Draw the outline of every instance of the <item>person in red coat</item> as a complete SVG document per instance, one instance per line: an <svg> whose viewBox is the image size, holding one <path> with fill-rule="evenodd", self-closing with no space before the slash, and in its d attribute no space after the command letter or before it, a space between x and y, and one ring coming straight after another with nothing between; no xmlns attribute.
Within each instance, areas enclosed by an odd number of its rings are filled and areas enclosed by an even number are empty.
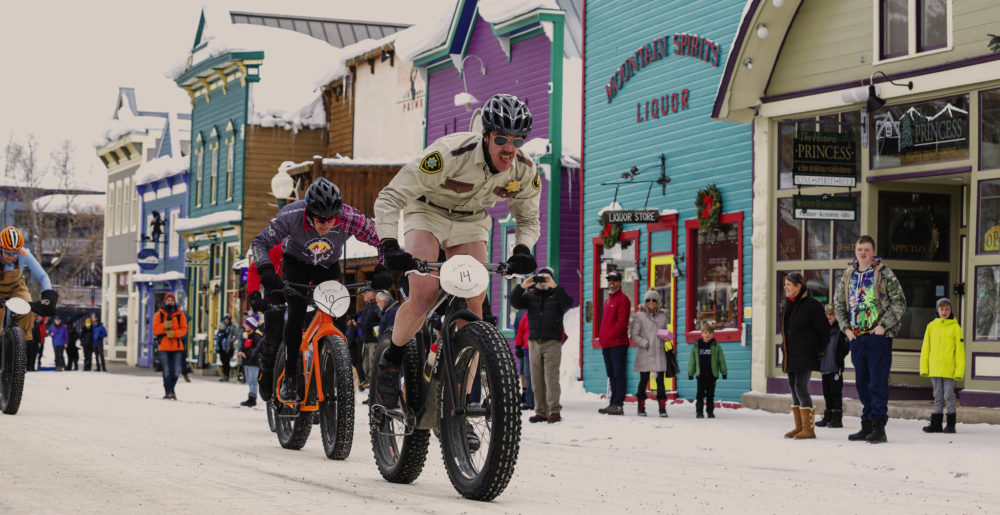
<svg viewBox="0 0 1000 515"><path fill-rule="evenodd" d="M599 345L601 346L607 373L610 382L611 392L609 405L598 410L600 414L617 415L623 415L623 406L626 393L626 373L627 352L629 345L628 332L629 320L631 309L631 301L621 290L622 274L618 271L609 271L606 277L609 294L603 305L601 323L599 331Z"/></svg>
<svg viewBox="0 0 1000 515"><path fill-rule="evenodd" d="M280 304L284 302L283 295L280 291L274 292L267 299L263 298L261 291L260 277L255 264L250 264L248 271L247 282L248 300L254 312L258 314L257 320L263 319L263 330L264 338L262 346L258 353L258 365L260 369L260 396L265 401L270 401L271 394L274 390L273 379L273 367L277 351L280 346L283 335L284 310L267 310L269 304ZM269 249L268 255L276 273L281 277L282 265L282 249L280 243Z"/></svg>

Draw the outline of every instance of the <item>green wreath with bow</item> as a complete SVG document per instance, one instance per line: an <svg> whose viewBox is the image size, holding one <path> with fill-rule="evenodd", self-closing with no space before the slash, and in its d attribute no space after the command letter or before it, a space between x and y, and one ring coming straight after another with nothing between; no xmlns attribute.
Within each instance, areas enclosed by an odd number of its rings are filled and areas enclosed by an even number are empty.
<svg viewBox="0 0 1000 515"><path fill-rule="evenodd" d="M722 210L722 203L721 194L715 184L710 184L705 188L698 191L695 203L697 211L696 213L700 231L705 233L713 231L719 227Z"/></svg>
<svg viewBox="0 0 1000 515"><path fill-rule="evenodd" d="M598 221L604 228L600 235L603 247L607 249L614 247L617 243L622 231L622 223L605 223L605 218L602 214Z"/></svg>

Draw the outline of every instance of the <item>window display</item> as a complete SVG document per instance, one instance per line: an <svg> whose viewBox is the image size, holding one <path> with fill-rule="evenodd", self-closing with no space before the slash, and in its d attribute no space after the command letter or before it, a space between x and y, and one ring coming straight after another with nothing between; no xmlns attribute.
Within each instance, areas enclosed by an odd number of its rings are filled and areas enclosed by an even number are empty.
<svg viewBox="0 0 1000 515"><path fill-rule="evenodd" d="M975 302L974 328L976 340L1000 340L1000 265L976 267Z"/></svg>
<svg viewBox="0 0 1000 515"><path fill-rule="evenodd" d="M1000 180L979 181L979 211L977 245L977 254L1000 254Z"/></svg>
<svg viewBox="0 0 1000 515"><path fill-rule="evenodd" d="M696 276L688 279L695 282L695 298L691 300L695 305L695 318L698 323L707 320L715 323L715 331L738 328L738 289L739 243L738 224L720 225L718 230L708 233L697 232L697 244L693 251Z"/></svg>

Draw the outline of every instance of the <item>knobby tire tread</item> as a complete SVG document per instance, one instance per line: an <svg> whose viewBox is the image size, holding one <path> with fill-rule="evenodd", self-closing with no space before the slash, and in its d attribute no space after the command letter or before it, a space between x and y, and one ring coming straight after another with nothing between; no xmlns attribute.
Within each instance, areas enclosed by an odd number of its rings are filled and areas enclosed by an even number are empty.
<svg viewBox="0 0 1000 515"><path fill-rule="evenodd" d="M313 412L302 411L298 411L289 429L284 428L287 423L282 421L282 417L278 416L282 409L289 409L275 398L274 400L276 409L275 415L276 427L279 443L283 448L293 450L299 450L303 448L310 435L312 426ZM285 356L283 352L279 352L274 375L275 387L278 385L279 376L278 372L284 369L285 360Z"/></svg>
<svg viewBox="0 0 1000 515"><path fill-rule="evenodd" d="M4 348L12 354L6 358L11 360L10 381L10 391L3 391L0 397L0 411L9 415L17 414L22 397L26 369L27 357L26 345L23 332L19 327L13 326L8 329L3 341ZM8 378L4 376L3 381L6 383Z"/></svg>
<svg viewBox="0 0 1000 515"><path fill-rule="evenodd" d="M336 428L328 428L324 411L330 408L325 401L320 407L320 425L325 454L331 459L344 460L349 456L352 448L354 432L355 405L353 375L350 355L345 340L336 336L323 337L321 342L322 354L325 363L327 359L331 359L333 367L325 372L322 379L325 389L324 396L330 395L335 400L336 418ZM335 395L331 395L332 391L327 385L336 385ZM332 438L327 437L331 430L335 431Z"/></svg>

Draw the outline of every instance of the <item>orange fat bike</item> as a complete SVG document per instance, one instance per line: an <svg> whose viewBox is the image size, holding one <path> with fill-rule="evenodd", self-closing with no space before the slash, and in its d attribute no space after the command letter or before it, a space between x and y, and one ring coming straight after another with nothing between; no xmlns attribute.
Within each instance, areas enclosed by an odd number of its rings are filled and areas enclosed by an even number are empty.
<svg viewBox="0 0 1000 515"><path fill-rule="evenodd" d="M344 335L334 324L334 319L343 315L349 307L351 296L346 287L337 281L326 281L317 285L286 282L285 295L297 295L309 299L309 306L315 309L312 320L303 334L300 346L300 354L306 395L303 401L288 400L280 398L280 385L284 375L286 355L284 346L278 351L274 366L275 374L268 416L282 448L298 450L303 447L310 434L314 418L318 415L324 450L328 458L342 460L348 458L352 446L354 427L354 391L351 359ZM348 285L357 288L367 283Z"/></svg>

